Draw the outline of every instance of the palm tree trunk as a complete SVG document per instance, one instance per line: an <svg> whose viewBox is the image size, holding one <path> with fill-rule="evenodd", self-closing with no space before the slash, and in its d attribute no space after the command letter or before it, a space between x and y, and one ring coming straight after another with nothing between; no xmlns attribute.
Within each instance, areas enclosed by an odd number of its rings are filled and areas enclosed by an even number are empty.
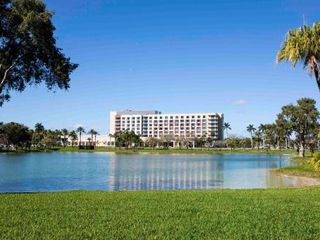
<svg viewBox="0 0 320 240"><path fill-rule="evenodd" d="M320 91L320 76L319 72L318 65L315 65L314 68L314 73L316 80L319 91Z"/></svg>

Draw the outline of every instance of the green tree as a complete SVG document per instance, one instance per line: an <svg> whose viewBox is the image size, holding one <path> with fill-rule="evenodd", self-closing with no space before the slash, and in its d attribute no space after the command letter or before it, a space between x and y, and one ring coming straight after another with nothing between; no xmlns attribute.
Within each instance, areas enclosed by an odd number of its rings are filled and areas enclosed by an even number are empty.
<svg viewBox="0 0 320 240"><path fill-rule="evenodd" d="M170 134L165 134L167 135L162 136L162 138L161 138L164 144L164 147L168 149L170 145L174 139L174 136Z"/></svg>
<svg viewBox="0 0 320 240"><path fill-rule="evenodd" d="M275 123L280 140L281 142L281 139L285 139L283 140L285 143L285 148L288 149L290 140L290 137L292 133L292 124L285 118L283 114L281 114L281 113L277 115L277 118Z"/></svg>
<svg viewBox="0 0 320 240"><path fill-rule="evenodd" d="M153 137L148 137L146 141L146 145L149 147L153 148L153 149L158 145L159 141L157 138Z"/></svg>
<svg viewBox="0 0 320 240"><path fill-rule="evenodd" d="M66 147L68 141L69 131L68 130L64 128L64 129L61 130L62 135L62 139L61 137L64 147Z"/></svg>
<svg viewBox="0 0 320 240"><path fill-rule="evenodd" d="M93 133L94 137L95 147L97 144L97 140L96 139L98 134L99 136L99 132L95 130L94 131L94 135Z"/></svg>
<svg viewBox="0 0 320 240"><path fill-rule="evenodd" d="M74 143L78 138L76 131L75 132L74 130L70 132L69 135L71 142L73 148L74 144Z"/></svg>
<svg viewBox="0 0 320 240"><path fill-rule="evenodd" d="M265 145L265 133L266 129L265 124L260 124L258 128L258 132L260 133L262 142L262 146L264 149Z"/></svg>
<svg viewBox="0 0 320 240"><path fill-rule="evenodd" d="M52 22L53 13L47 10L45 4L40 0L2 0L0 3L0 42L0 106L7 100L9 100L11 91L23 91L27 85L37 84L44 82L48 89L52 90L55 86L61 89L69 89L70 75L77 67L77 64L70 63L70 58L65 56L61 49L56 46L56 41L54 37L55 28Z"/></svg>
<svg viewBox="0 0 320 240"><path fill-rule="evenodd" d="M3 124L1 127L1 131L6 137L5 136L7 144L7 145L12 146L15 148L22 147L28 147L31 145L31 141L32 137L28 127L18 123L10 122L12 123Z"/></svg>
<svg viewBox="0 0 320 240"><path fill-rule="evenodd" d="M319 112L316 107L316 101L312 99L308 98L302 98L297 101L297 105L292 105L292 104L284 106L281 113L286 121L290 122L291 128L295 135L298 144L299 154L301 157L305 157L305 150L308 139L308 137L318 129L318 124Z"/></svg>
<svg viewBox="0 0 320 240"><path fill-rule="evenodd" d="M90 140L93 141L93 138L96 132L94 129L89 130L87 133L90 134L91 137Z"/></svg>
<svg viewBox="0 0 320 240"><path fill-rule="evenodd" d="M77 134L78 132L79 134L79 146L81 146L81 138L83 133L85 133L85 131L84 127L80 126L76 129Z"/></svg>
<svg viewBox="0 0 320 240"><path fill-rule="evenodd" d="M264 125L265 129L265 143L270 149L270 145L271 146L275 148L277 144L277 136L276 125L274 124L266 124Z"/></svg>
<svg viewBox="0 0 320 240"><path fill-rule="evenodd" d="M43 142L45 135L46 130L42 123L36 123L34 127L34 131L32 135L32 141L33 145L34 145L38 147L42 145L43 143Z"/></svg>
<svg viewBox="0 0 320 240"><path fill-rule="evenodd" d="M247 131L250 133L251 141L251 147L253 150L253 135L256 130L256 129L253 124L249 124L247 127Z"/></svg>
<svg viewBox="0 0 320 240"><path fill-rule="evenodd" d="M314 25L308 26L305 25L301 27L288 32L282 46L277 55L277 62L290 61L294 67L300 62L302 63L304 68L308 68L309 70L310 76L314 75L320 92L320 79L319 70L320 50L319 46L320 38L320 22L312 24Z"/></svg>

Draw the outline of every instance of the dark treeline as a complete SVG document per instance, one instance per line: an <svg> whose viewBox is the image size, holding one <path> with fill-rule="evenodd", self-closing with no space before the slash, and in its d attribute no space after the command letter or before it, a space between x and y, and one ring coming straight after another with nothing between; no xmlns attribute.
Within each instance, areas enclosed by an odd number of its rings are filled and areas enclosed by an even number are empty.
<svg viewBox="0 0 320 240"><path fill-rule="evenodd" d="M75 130L69 131L67 129L55 130L47 129L40 123L35 124L34 128L32 129L22 124L13 122L7 123L0 123L0 149L10 150L25 149L37 148L38 149L48 149L60 147L66 147L67 145L74 146L78 145L81 140L82 135L85 131L83 127L79 127ZM96 139L98 132L92 129L86 133L92 137L86 139L93 145L95 145Z"/></svg>

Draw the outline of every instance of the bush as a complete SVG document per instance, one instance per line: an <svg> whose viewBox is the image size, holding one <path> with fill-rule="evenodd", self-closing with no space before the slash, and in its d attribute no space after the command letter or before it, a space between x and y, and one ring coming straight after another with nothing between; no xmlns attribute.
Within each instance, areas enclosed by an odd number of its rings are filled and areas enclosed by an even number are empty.
<svg viewBox="0 0 320 240"><path fill-rule="evenodd" d="M319 161L320 159L320 152L317 152L313 154L313 158L317 161Z"/></svg>
<svg viewBox="0 0 320 240"><path fill-rule="evenodd" d="M308 164L312 165L316 171L320 171L320 152L318 152L312 155L314 156L308 160Z"/></svg>

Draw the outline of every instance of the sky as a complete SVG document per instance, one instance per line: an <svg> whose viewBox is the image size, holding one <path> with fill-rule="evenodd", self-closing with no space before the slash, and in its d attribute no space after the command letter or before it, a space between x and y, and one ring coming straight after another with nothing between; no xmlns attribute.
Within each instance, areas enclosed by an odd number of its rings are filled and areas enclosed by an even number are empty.
<svg viewBox="0 0 320 240"><path fill-rule="evenodd" d="M92 128L97 130L102 134L107 134L109 129L109 112L115 110L159 110L164 113L201 112L224 112L225 121L230 123L232 129L228 134L247 135L246 128L247 124L272 123L283 105L295 103L298 98L307 97L319 100L320 95L315 82L301 66L294 68L289 64L276 64L276 54L279 49L287 31L299 27L304 23L311 24L319 19L320 4L318 0L214 0L70 0L46 0L47 8L55 13L53 20L56 30L57 45L74 63L78 63L79 67L71 76L71 88L67 91L57 90L53 92L49 91L42 85L28 87L23 93L12 93L12 99L0 108L0 121L8 122L13 121L32 127L39 121L47 128L59 129L66 128L71 130L81 124L88 130Z"/></svg>

